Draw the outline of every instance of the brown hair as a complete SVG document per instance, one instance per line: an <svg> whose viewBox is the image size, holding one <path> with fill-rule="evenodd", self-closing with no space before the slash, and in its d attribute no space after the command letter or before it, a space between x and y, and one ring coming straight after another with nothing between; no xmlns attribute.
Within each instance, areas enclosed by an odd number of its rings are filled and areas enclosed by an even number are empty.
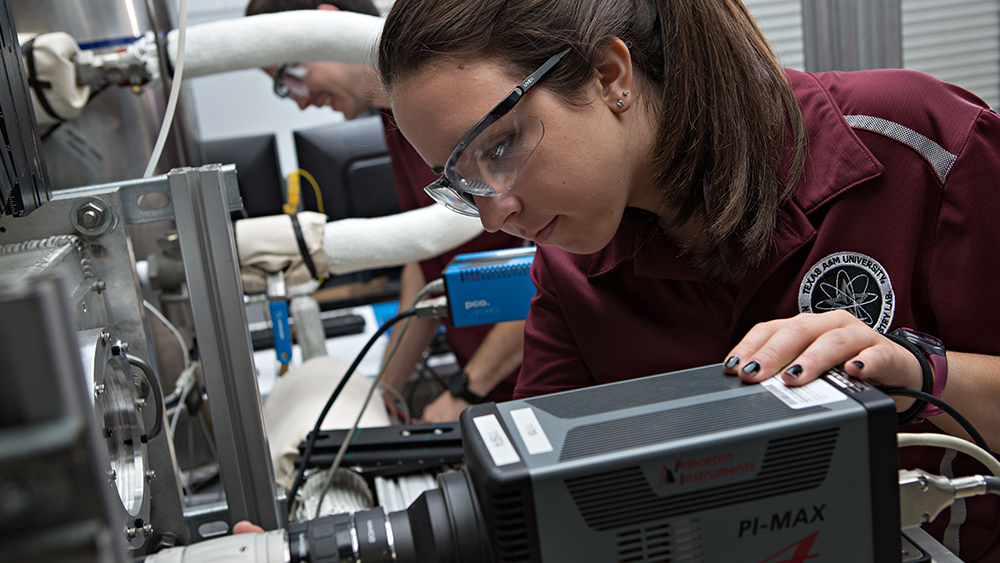
<svg viewBox="0 0 1000 563"><path fill-rule="evenodd" d="M647 104L659 115L658 134L650 151L663 204L677 215L672 219L679 225L693 218L702 221L708 251L694 257L695 267L724 280L738 279L747 269L759 263L770 250L778 207L788 198L802 174L806 137L798 105L782 68L762 32L740 0L396 0L386 19L379 48L378 65L384 91L391 97L393 85L418 73L428 64L444 60L497 60L514 76L528 74L554 53L571 46L572 50L540 85L569 102L578 102L583 85L592 79L595 60L610 39L618 37L629 47L636 79L636 102ZM786 157L786 144L790 134L793 144Z"/></svg>

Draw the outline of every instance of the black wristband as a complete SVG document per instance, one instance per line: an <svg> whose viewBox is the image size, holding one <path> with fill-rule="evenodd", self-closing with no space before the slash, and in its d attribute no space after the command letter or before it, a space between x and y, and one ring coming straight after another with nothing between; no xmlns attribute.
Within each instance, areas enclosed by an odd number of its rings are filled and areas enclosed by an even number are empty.
<svg viewBox="0 0 1000 563"><path fill-rule="evenodd" d="M929 361L922 351L913 344L903 337L892 334L887 334L886 337L906 349L914 355L920 364L922 372L922 386L921 391L929 395L933 393L934 381L933 372ZM926 401L917 399L911 407L898 415L898 425L903 426L910 423L920 415L926 406Z"/></svg>
<svg viewBox="0 0 1000 563"><path fill-rule="evenodd" d="M463 370L454 375L449 383L449 392L454 396L462 399L473 405L481 404L487 400L487 397L477 395L468 389L469 377L467 373Z"/></svg>

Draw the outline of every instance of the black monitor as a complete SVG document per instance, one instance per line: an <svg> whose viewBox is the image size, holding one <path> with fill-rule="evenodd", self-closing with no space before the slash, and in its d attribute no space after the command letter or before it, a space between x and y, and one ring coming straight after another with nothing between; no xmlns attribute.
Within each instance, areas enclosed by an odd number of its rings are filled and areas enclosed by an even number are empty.
<svg viewBox="0 0 1000 563"><path fill-rule="evenodd" d="M395 214L400 212L391 169L391 161L384 138L382 122L377 113L334 124L293 132L299 168L309 173L319 187L322 210L311 183L304 177L299 180L303 209L324 212L331 221L349 218L368 218ZM401 267L391 267L334 276L326 280L321 289L330 289L332 295L340 295L328 301L320 300L324 310L355 306L398 298ZM352 287L351 291L339 286Z"/></svg>
<svg viewBox="0 0 1000 563"><path fill-rule="evenodd" d="M275 134L258 135L209 141L203 143L207 163L234 164L236 168L237 179L246 217L257 217L281 214L283 201L283 177L280 170ZM243 213L234 213L234 218L241 218Z"/></svg>
<svg viewBox="0 0 1000 563"><path fill-rule="evenodd" d="M376 217L398 213L400 209L393 182L390 160L383 135L382 121L378 115L368 115L351 120L320 127L293 132L299 167L309 173L319 186L324 212L331 220L358 217ZM303 206L306 210L320 211L314 190L306 178L300 181Z"/></svg>

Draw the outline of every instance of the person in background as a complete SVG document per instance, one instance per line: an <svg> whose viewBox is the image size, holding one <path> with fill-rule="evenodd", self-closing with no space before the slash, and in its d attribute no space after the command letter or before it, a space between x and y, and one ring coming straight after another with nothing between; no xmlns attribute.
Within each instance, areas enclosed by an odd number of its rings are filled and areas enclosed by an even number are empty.
<svg viewBox="0 0 1000 563"><path fill-rule="evenodd" d="M783 69L752 16L740 0L396 0L385 19L377 68L400 129L439 177L427 187L435 199L459 213L480 217L486 231L515 234L539 245L531 276L538 289L526 323L523 365L515 396L525 397L723 362L725 371L750 383L778 376L789 386L803 386L836 366L881 386L931 391L974 422L994 449L1000 446L1000 294L995 287L1000 275L1000 190L1000 118L976 95L918 72L893 69L812 74ZM960 500L924 528L967 562L1000 561L1000 503L995 495ZM989 473L977 460L939 448L902 448L901 466L949 476ZM895 398L907 432L944 432L968 438L956 421L906 397Z"/></svg>
<svg viewBox="0 0 1000 563"><path fill-rule="evenodd" d="M397 194L402 212L434 204L423 189L435 176L396 128L386 99L381 90L375 69L366 65L327 61L294 62L263 69L274 78L274 88L277 95L291 99L303 110L311 106L327 107L343 113L347 120L366 114L373 107L380 109ZM445 390L424 409L421 422L445 422L457 420L462 410L474 402L510 400L521 360L524 321L456 328L449 326L445 320L445 337L462 371L456 375L451 390ZM469 243L432 259L406 264L401 275L400 303L402 308L407 308L426 283L440 277L446 265L457 254L521 246L523 241L505 233L485 233ZM433 319L413 319L382 379L382 385L392 387L399 395L424 351L432 341L440 323ZM370 0L252 0L245 9L246 16L302 9L343 10L378 16L378 11ZM394 330L392 343L398 338L400 331Z"/></svg>

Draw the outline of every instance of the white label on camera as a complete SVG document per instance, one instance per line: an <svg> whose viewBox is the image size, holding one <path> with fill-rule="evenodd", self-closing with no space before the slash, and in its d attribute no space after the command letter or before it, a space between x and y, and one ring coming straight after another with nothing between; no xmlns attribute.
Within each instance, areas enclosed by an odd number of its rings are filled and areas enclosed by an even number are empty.
<svg viewBox="0 0 1000 563"><path fill-rule="evenodd" d="M474 418L474 422L495 464L499 467L521 461L520 457L495 415L491 414Z"/></svg>
<svg viewBox="0 0 1000 563"><path fill-rule="evenodd" d="M798 409L826 404L844 400L848 397L824 380L818 379L802 387L787 387L779 374L764 381L760 384L792 409Z"/></svg>
<svg viewBox="0 0 1000 563"><path fill-rule="evenodd" d="M529 454L534 455L551 452L553 448L550 442L540 424L532 408L529 407L510 411L510 415L522 439Z"/></svg>

